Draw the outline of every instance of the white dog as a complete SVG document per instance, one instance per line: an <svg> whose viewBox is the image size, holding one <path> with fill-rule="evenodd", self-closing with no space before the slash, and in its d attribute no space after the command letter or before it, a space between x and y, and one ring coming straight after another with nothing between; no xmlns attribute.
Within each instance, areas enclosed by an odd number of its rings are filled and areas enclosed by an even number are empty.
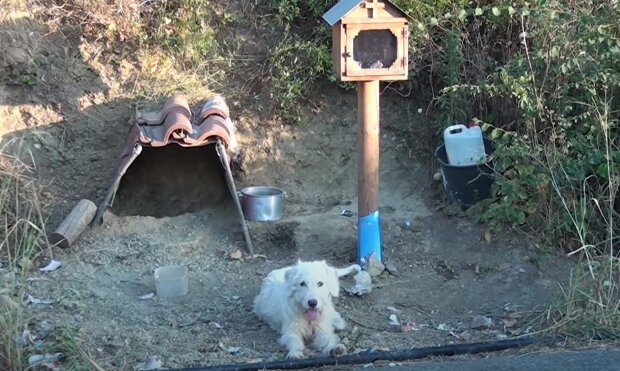
<svg viewBox="0 0 620 371"><path fill-rule="evenodd" d="M343 330L346 325L345 321L335 309L331 299L338 296L340 287L339 278L361 270L360 266L356 264L340 269L329 266L325 261L318 261L306 262L299 261L294 265L272 271L263 281L260 292L254 300L254 313L281 335L279 342L288 349L287 358L304 358L305 340L311 341L314 348L325 355L339 356L346 353L346 349L336 334L334 330Z"/></svg>

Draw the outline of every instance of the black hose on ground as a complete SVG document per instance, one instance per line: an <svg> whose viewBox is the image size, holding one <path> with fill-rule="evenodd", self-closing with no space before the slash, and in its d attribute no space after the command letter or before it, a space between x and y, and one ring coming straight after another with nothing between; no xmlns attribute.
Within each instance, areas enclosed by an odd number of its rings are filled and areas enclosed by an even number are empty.
<svg viewBox="0 0 620 371"><path fill-rule="evenodd" d="M354 354L337 358L329 357L309 358L297 360L283 360L279 361L224 365L177 369L170 371L241 371L278 369L283 370L288 370L337 365L365 364L379 361L405 361L424 358L430 356L448 356L462 354L472 354L505 350L513 348L525 347L530 345L556 342L561 339L554 337L547 338L527 337L513 339L475 343L446 345L442 346L393 351L373 351Z"/></svg>

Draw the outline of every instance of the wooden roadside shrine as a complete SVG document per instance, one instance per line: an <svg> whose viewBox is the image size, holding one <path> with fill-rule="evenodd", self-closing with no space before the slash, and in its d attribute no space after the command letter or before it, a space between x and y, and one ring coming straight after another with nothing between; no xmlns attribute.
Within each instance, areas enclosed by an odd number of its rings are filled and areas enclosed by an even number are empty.
<svg viewBox="0 0 620 371"><path fill-rule="evenodd" d="M333 70L341 81L356 81L358 91L358 261L363 267L374 253L376 259L383 261L383 252L379 211L380 118L379 85L380 81L406 80L408 76L408 35L409 17L389 0L341 0L323 15L323 19L332 27L332 52Z"/></svg>

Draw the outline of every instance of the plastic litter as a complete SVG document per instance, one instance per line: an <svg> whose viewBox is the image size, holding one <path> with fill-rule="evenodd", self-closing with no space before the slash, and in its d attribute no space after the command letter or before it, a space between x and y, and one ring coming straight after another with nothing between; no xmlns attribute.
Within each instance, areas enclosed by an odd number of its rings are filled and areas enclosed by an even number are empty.
<svg viewBox="0 0 620 371"><path fill-rule="evenodd" d="M25 302L25 305L30 304L35 304L48 305L53 304L53 301L51 300L44 300L35 298L30 295L29 294Z"/></svg>
<svg viewBox="0 0 620 371"><path fill-rule="evenodd" d="M135 366L135 369L139 371L150 371L159 369L163 367L163 361L159 360L157 356L151 356L147 361L139 364Z"/></svg>
<svg viewBox="0 0 620 371"><path fill-rule="evenodd" d="M340 215L346 217L352 217L354 214L354 212L348 209L345 209L341 211Z"/></svg>
<svg viewBox="0 0 620 371"><path fill-rule="evenodd" d="M51 272L57 269L62 266L62 263L60 261L52 260L48 265L44 267L39 269L39 271L44 272Z"/></svg>

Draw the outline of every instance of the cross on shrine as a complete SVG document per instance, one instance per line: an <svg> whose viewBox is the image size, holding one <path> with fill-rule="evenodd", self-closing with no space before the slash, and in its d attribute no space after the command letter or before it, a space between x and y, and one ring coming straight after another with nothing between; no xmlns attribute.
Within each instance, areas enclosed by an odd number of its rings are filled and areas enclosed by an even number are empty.
<svg viewBox="0 0 620 371"><path fill-rule="evenodd" d="M385 8L385 4L383 2L379 2L379 0L368 0L365 4L365 8L369 10L369 17L371 18L375 18L375 9Z"/></svg>

